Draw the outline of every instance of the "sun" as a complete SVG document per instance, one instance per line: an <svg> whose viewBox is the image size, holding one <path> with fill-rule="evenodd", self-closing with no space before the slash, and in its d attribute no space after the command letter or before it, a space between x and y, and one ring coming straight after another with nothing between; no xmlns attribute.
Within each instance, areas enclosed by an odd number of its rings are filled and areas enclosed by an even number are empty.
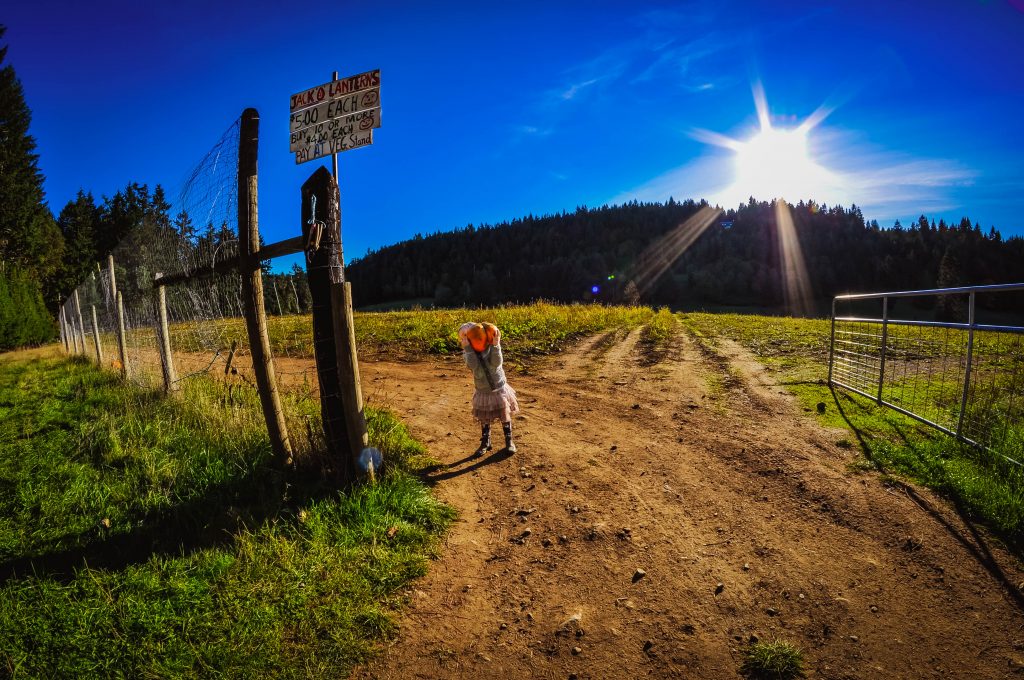
<svg viewBox="0 0 1024 680"><path fill-rule="evenodd" d="M796 200L800 197L815 195L814 187L820 183L823 169L812 161L808 155L806 131L799 129L785 130L770 128L762 130L750 139L740 144L735 154L735 185L737 189L750 195L769 200L777 198Z"/></svg>
<svg viewBox="0 0 1024 680"><path fill-rule="evenodd" d="M715 133L700 130L697 137L703 141L730 149L733 153L732 182L714 198L723 205L745 202L749 197L770 202L779 199L795 203L802 199L829 200L836 196L842 184L839 177L815 161L809 145L809 136L813 128L827 115L819 111L797 126L788 128L772 126L762 91L754 89L760 127L750 137L743 141Z"/></svg>

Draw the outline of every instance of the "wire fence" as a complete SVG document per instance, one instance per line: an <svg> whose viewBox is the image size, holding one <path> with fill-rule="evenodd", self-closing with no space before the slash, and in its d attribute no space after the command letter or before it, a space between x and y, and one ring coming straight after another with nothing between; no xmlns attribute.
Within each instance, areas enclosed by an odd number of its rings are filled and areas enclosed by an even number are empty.
<svg viewBox="0 0 1024 680"><path fill-rule="evenodd" d="M132 383L147 388L177 391L214 381L230 403L257 403L258 387L247 328L242 275L236 266L240 256L238 198L240 123L236 119L182 183L179 192L164 205L161 198L147 196L137 202L133 225L111 254L73 292L60 308L61 334L68 351L89 356L107 368L119 371ZM304 271L297 267L289 274L274 274L264 265L263 293L276 377L281 393L285 420L296 452L322 450L323 436L319 427L320 399L310 326L311 297ZM166 323L167 337L162 337L162 320ZM158 277L169 284L156 286Z"/></svg>
<svg viewBox="0 0 1024 680"><path fill-rule="evenodd" d="M1021 466L1024 438L1021 421L1024 410L1024 326L1020 321L1023 284L836 296L833 303L829 364L829 384L860 394L981 449L994 452ZM980 323L982 315L990 316L999 323ZM930 315L941 320L907 318ZM839 308L853 314L838 316Z"/></svg>

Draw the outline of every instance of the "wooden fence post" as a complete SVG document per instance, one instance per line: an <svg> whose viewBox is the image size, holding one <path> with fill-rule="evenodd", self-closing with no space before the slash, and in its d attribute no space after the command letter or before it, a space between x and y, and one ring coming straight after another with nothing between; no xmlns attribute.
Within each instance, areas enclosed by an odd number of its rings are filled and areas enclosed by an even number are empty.
<svg viewBox="0 0 1024 680"><path fill-rule="evenodd" d="M177 376L172 357L166 305L166 298L165 285L156 284L156 334L162 369L165 391L169 393L177 389ZM162 275L157 273L156 276L157 282Z"/></svg>
<svg viewBox="0 0 1024 680"><path fill-rule="evenodd" d="M73 295L75 311L75 315L77 323L77 336L79 351L79 353L84 354L85 352L84 324L81 312L78 289L76 288Z"/></svg>
<svg viewBox="0 0 1024 680"><path fill-rule="evenodd" d="M303 235L307 244L306 268L312 303L313 344L318 376L323 427L329 453L337 464L336 474L342 483L353 482L356 477L355 459L348 430L343 392L340 383L338 360L338 335L342 327L335 327L332 299L332 286L344 284L340 233L340 210L338 189L329 171L321 165L304 183L301 190Z"/></svg>
<svg viewBox="0 0 1024 680"><path fill-rule="evenodd" d="M296 313L301 315L301 307L300 303L299 298L295 284L295 280L294 275L290 281L294 296L296 305Z"/></svg>
<svg viewBox="0 0 1024 680"><path fill-rule="evenodd" d="M122 295L120 291L116 291L115 297L116 301L117 328L118 346L119 354L122 367L122 375L124 379L129 379L129 371L127 354L125 322Z"/></svg>
<svg viewBox="0 0 1024 680"><path fill-rule="evenodd" d="M278 315L283 317L284 313L282 306L280 298L276 284L276 280L272 279L272 284L278 309Z"/></svg>
<svg viewBox="0 0 1024 680"><path fill-rule="evenodd" d="M358 460L360 453L369 445L362 398L358 360L351 302L351 283L331 284L333 319L336 331L336 347L338 371L350 449L354 460Z"/></svg>
<svg viewBox="0 0 1024 680"><path fill-rule="evenodd" d="M72 347L75 351L76 354L82 354L82 348L78 341L78 329L75 325L75 314L73 310L70 315L66 313L68 325L68 332L71 333L71 339ZM74 301L74 297L69 301Z"/></svg>
<svg viewBox="0 0 1024 680"><path fill-rule="evenodd" d="M108 268L111 302L114 303L116 299L117 293L116 277L115 273L114 260L112 253L108 257Z"/></svg>
<svg viewBox="0 0 1024 680"><path fill-rule="evenodd" d="M64 309L62 303L59 307L58 316L58 322L60 339L66 353L68 353L68 349L67 338L64 320Z"/></svg>
<svg viewBox="0 0 1024 680"><path fill-rule="evenodd" d="M244 111L241 118L238 167L238 225L241 262L242 295L251 356L262 408L271 444L280 462L284 465L292 464L293 452L279 396L268 334L259 255L257 172L259 116L255 109L249 108Z"/></svg>
<svg viewBox="0 0 1024 680"><path fill-rule="evenodd" d="M69 297L62 307L64 318L65 333L68 346L69 353L77 353L77 345L70 317L69 307L72 298Z"/></svg>
<svg viewBox="0 0 1024 680"><path fill-rule="evenodd" d="M91 305L92 317L92 325L97 363L102 367L103 363L103 357L100 337L99 334L99 327L97 319L97 314L95 305Z"/></svg>

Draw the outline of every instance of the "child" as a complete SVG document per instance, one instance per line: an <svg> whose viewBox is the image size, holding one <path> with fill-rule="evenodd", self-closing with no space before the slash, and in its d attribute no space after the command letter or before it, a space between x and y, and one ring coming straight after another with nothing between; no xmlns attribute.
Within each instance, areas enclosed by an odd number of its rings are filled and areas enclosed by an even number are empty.
<svg viewBox="0 0 1024 680"><path fill-rule="evenodd" d="M495 419L499 420L502 424L507 449L511 454L517 451L511 432L511 418L519 409L516 394L508 383L502 366L503 360L500 342L500 331L493 324L469 322L460 327L459 334L467 366L473 371L476 390L473 397L473 415L482 425L480 448L474 453L478 456L491 449L490 434L490 422Z"/></svg>

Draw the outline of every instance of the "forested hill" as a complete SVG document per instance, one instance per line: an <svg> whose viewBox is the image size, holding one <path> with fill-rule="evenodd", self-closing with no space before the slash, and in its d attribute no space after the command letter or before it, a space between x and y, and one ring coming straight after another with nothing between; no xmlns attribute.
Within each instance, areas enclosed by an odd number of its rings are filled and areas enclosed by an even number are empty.
<svg viewBox="0 0 1024 680"><path fill-rule="evenodd" d="M469 226L459 231L423 236L375 251L351 263L347 270L358 306L429 297L439 306L529 301L538 298L567 302L597 299L610 302L633 301L676 307L720 305L783 306L782 247L774 204L752 201L740 208L719 213L703 203L670 201L665 204L635 202L543 217L531 216L492 226ZM911 289L1024 281L1024 238L1003 239L994 227L985 232L966 217L953 226L922 217L914 224L883 229L875 222L866 222L859 208L824 207L804 202L789 207L793 226L787 232L796 234L816 306L842 292ZM700 234L684 252L678 252L696 233Z"/></svg>

